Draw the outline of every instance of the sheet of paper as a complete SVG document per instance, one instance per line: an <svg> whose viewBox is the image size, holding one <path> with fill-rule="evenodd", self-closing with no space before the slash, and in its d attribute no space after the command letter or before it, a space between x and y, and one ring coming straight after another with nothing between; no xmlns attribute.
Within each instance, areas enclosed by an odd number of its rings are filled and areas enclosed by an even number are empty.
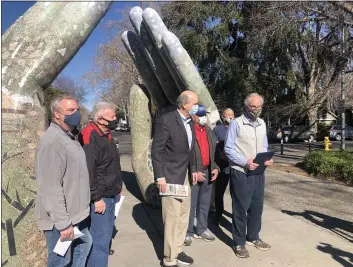
<svg viewBox="0 0 353 267"><path fill-rule="evenodd" d="M115 212L115 217L118 217L119 212L123 201L125 197L121 195L117 195L116 197Z"/></svg>
<svg viewBox="0 0 353 267"><path fill-rule="evenodd" d="M66 253L72 242L73 241L64 241L62 242L59 237L59 239L53 251L59 255L61 256L65 256ZM76 227L74 227L74 239L80 238L81 237L85 235Z"/></svg>

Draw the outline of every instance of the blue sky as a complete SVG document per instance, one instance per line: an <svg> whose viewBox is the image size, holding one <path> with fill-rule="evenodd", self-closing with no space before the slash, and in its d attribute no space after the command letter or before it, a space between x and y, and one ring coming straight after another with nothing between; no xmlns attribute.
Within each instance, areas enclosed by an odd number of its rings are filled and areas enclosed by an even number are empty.
<svg viewBox="0 0 353 267"><path fill-rule="evenodd" d="M96 51L99 45L107 41L107 34L104 27L108 20L118 20L119 16L116 10L125 8L127 6L134 6L140 4L137 2L114 2L110 9L104 18L102 19L86 42L67 66L63 69L63 74L70 77L74 80L83 84L88 90L89 93L91 89L88 84L83 81L82 78L93 66L93 62ZM6 2L2 1L1 4L2 9L1 16L2 25L1 26L1 32L2 34L22 15L32 6L36 3L34 2ZM93 92L88 94L86 105L88 109L91 109L95 101L96 96Z"/></svg>

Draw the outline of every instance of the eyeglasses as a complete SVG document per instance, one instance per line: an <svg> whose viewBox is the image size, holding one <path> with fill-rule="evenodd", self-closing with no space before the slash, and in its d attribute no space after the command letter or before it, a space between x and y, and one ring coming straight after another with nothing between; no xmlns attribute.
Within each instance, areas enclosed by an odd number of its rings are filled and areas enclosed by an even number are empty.
<svg viewBox="0 0 353 267"><path fill-rule="evenodd" d="M254 109L259 109L263 107L263 105L256 106L252 105L248 105L249 108Z"/></svg>

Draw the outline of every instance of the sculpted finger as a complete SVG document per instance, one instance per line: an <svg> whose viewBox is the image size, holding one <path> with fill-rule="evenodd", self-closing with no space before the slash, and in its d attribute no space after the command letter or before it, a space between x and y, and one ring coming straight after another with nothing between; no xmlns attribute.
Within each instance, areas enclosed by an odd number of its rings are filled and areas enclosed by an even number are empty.
<svg viewBox="0 0 353 267"><path fill-rule="evenodd" d="M146 88L141 85L136 85L136 84L131 87L130 94L130 120L131 126L132 148L132 157L131 157L133 169L136 175L137 181L145 201L154 206L160 206L159 195L159 189L155 184L151 158L151 146L152 142L151 138L152 132L152 126L150 108L151 103Z"/></svg>
<svg viewBox="0 0 353 267"><path fill-rule="evenodd" d="M154 102L157 107L165 107L170 105L170 101L168 100L166 96L163 92L163 89L158 80L153 70L148 62L148 60L141 43L137 35L133 32L129 31L125 31L121 37L125 47L133 60L136 67L144 83L148 90L149 94L152 98Z"/></svg>
<svg viewBox="0 0 353 267"><path fill-rule="evenodd" d="M136 6L130 10L130 19L138 36L139 36L144 48L145 53L147 56L148 62L162 87L165 94L171 103L175 104L176 99L179 94L179 90L171 74L163 60L158 49L153 42L149 32L146 27L146 23L144 22L142 16L143 12L142 8Z"/></svg>
<svg viewBox="0 0 353 267"><path fill-rule="evenodd" d="M163 47L162 42L162 37L164 33L168 30L164 23L158 14L154 9L150 8L146 8L143 12L143 25L145 25L147 30L146 35L149 35L153 43L170 73L171 74L176 85L180 92L186 90L186 86L182 79L175 70L168 54L168 51ZM141 34L143 35L146 33L142 30ZM179 91L177 90L174 92L176 93Z"/></svg>
<svg viewBox="0 0 353 267"><path fill-rule="evenodd" d="M196 69L192 60L182 45L179 40L172 32L167 31L163 33L162 41L163 47L165 47L171 60L173 67L184 82L187 90L191 90L198 94L199 98L199 103L205 105L209 113L207 115L209 123L212 129L216 126L216 122L220 120L219 113L215 104L212 98L201 77Z"/></svg>

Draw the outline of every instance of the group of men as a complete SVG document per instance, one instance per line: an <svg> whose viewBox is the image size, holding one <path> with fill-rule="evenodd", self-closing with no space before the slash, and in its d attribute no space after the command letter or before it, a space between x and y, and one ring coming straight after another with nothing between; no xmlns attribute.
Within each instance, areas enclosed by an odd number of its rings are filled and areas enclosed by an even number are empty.
<svg viewBox="0 0 353 267"><path fill-rule="evenodd" d="M223 111L223 122L213 130L208 126L206 107L198 104L198 95L191 91L183 91L177 99L177 109L157 118L151 154L155 179L160 192L165 194L167 184L188 185L188 197L182 199L174 196L162 196L162 214L164 226L164 251L163 266L191 265L194 260L183 252L183 245L190 246L194 238L210 241L216 240L208 229L208 217L213 187L215 182L215 224L219 225L224 210L223 197L229 181L232 200L232 232L234 243L233 250L238 257L245 258L250 256L245 244L254 246L261 250L267 250L271 247L259 238L264 195L264 174L249 175L248 171L258 167L254 160L258 153L267 151L266 125L260 117L263 105L263 98L255 93L248 95L244 102L244 114L234 120L234 113L230 108ZM39 229L44 231L48 249L48 267L68 266L108 266L108 255L114 253L110 248L114 225L114 212L116 200L122 189L122 178L119 152L110 132L117 127L116 106L107 102L98 102L93 109L90 124L79 132L80 119L79 106L75 98L69 95L56 97L51 104L52 120L50 126L44 134L36 150L36 177L38 187L35 212ZM64 257L53 252L59 238L62 241L72 240L72 244ZM74 238L78 230L83 233L82 237ZM266 167L272 165L273 160L265 162ZM197 223L194 227L195 212Z"/></svg>
<svg viewBox="0 0 353 267"><path fill-rule="evenodd" d="M110 248L114 225L114 215L116 196L121 193L122 185L122 178L119 152L109 131L117 127L116 108L113 104L106 102L100 102L95 105L92 114L92 120L88 126L78 133L77 129L81 122L78 101L70 95L63 95L54 99L51 105L52 121L49 127L42 137L36 150L36 178L38 187L35 210L37 222L39 229L44 231L48 250L48 267L70 266L81 267L108 267L108 255L114 253ZM54 249L59 239L63 241L72 241L71 245L65 255L61 256L55 253ZM78 230L84 234L82 237L75 239L75 234Z"/></svg>
<svg viewBox="0 0 353 267"><path fill-rule="evenodd" d="M270 245L261 240L259 236L263 208L264 192L264 173L251 175L247 173L256 169L259 165L254 162L256 154L267 151L268 146L265 123L260 117L264 101L262 97L256 93L249 94L244 101L244 112L241 116L234 119L234 111L228 108L223 111L223 124L217 125L213 131L207 125L207 116L206 107L198 104L198 95L191 91L185 91L177 98L177 110L163 115L157 119L151 153L155 178L160 192L165 193L167 184L190 185L189 197L184 199L174 196L162 196L162 212L164 227L164 251L163 266L177 267L179 263L190 266L195 260L183 252L183 245L190 246L194 237L202 240L214 242L215 238L208 229L208 217L212 193L213 181L215 185L215 212L214 221L216 225L220 223L224 209L223 197L229 181L232 201L232 223L233 249L236 255L242 259L250 256L245 244L253 246L263 251L270 249ZM267 167L273 164L272 159L264 163ZM194 228L195 211L197 223Z"/></svg>

